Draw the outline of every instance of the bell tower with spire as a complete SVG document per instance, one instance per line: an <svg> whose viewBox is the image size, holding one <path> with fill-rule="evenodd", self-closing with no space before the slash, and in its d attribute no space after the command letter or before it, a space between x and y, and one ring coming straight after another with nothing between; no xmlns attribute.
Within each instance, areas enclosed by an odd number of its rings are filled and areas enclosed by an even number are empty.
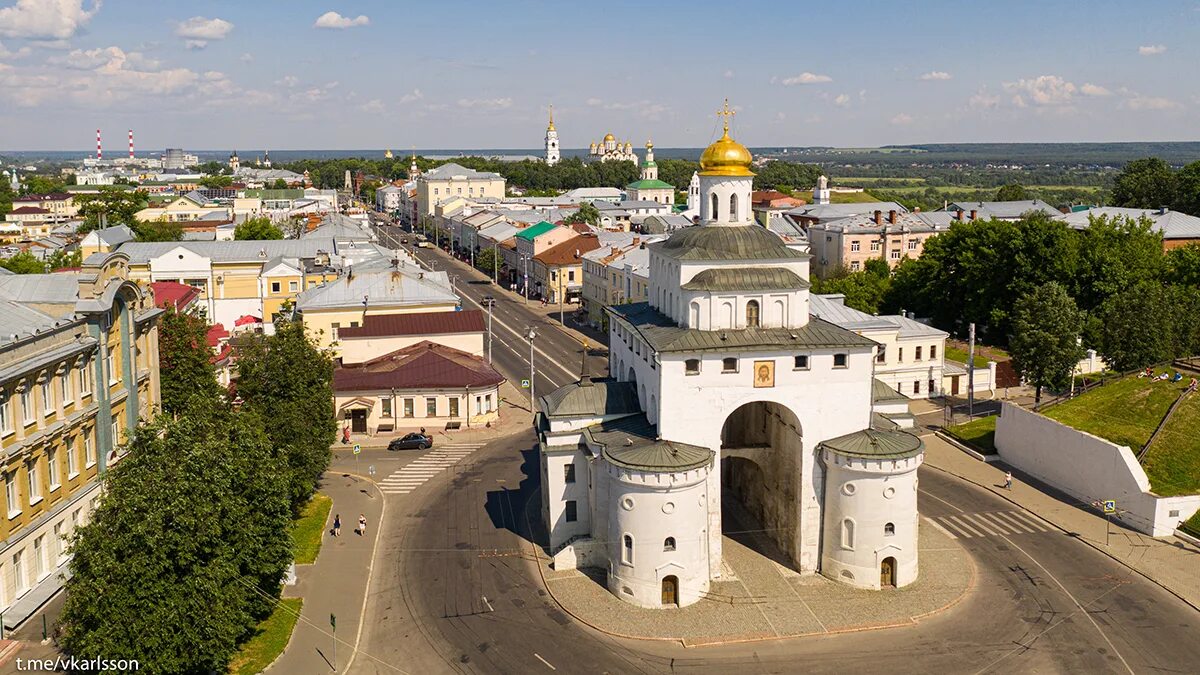
<svg viewBox="0 0 1200 675"><path fill-rule="evenodd" d="M545 137L545 164L552 166L558 164L560 160L559 138L554 124L553 113L553 105L549 106L549 121Z"/></svg>

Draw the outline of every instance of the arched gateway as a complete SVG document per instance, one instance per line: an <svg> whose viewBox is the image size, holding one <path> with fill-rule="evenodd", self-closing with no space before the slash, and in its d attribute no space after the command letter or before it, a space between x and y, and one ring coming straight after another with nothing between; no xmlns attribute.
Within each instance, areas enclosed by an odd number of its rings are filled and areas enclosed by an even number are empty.
<svg viewBox="0 0 1200 675"><path fill-rule="evenodd" d="M608 307L610 361L618 365L615 379L593 379L583 372L579 381L540 398L537 423L541 443L542 505L556 568L593 567L607 571L607 588L624 601L650 608L685 606L699 600L722 573L722 506L743 508L779 546L789 565L803 573L821 572L846 584L879 589L885 578L900 587L917 578L915 474L922 454L921 441L872 409L881 384L872 379L877 343L809 315L809 256L754 222L749 208L753 177L750 153L729 136L727 123L724 135L703 152L699 176L702 204L731 205L706 209L702 225L679 229L665 240L649 244L649 301Z"/></svg>

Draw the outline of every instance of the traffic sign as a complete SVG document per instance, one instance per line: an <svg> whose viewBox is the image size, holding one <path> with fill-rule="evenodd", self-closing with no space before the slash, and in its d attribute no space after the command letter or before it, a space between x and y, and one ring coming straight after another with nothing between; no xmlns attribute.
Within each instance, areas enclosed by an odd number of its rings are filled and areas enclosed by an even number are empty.
<svg viewBox="0 0 1200 675"><path fill-rule="evenodd" d="M353 454L358 456L361 452L361 445L359 444L355 444L353 448Z"/></svg>
<svg viewBox="0 0 1200 675"><path fill-rule="evenodd" d="M1103 503L1103 510L1106 515L1116 514L1117 509L1115 500L1105 500Z"/></svg>
<svg viewBox="0 0 1200 675"><path fill-rule="evenodd" d="M521 388L526 389L530 388L530 380L528 379L522 379L521 382Z"/></svg>

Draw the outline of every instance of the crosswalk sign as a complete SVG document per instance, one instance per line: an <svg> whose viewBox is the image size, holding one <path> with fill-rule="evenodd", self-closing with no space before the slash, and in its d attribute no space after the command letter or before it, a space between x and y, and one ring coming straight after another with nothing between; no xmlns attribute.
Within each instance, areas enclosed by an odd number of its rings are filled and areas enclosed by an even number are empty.
<svg viewBox="0 0 1200 675"><path fill-rule="evenodd" d="M530 380L528 379L522 379L521 382L521 388L526 389L530 388Z"/></svg>
<svg viewBox="0 0 1200 675"><path fill-rule="evenodd" d="M358 456L361 452L361 445L359 444L355 444L353 448L353 454Z"/></svg>
<svg viewBox="0 0 1200 675"><path fill-rule="evenodd" d="M1103 503L1103 510L1105 514L1110 515L1116 513L1116 504L1115 500L1105 500Z"/></svg>

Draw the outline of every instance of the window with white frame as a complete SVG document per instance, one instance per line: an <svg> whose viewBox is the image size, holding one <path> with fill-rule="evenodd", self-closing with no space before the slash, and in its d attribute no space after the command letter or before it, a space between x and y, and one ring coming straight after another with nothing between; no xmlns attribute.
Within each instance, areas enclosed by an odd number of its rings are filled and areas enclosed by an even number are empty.
<svg viewBox="0 0 1200 675"><path fill-rule="evenodd" d="M44 534L35 538L33 542L33 552L35 571L35 578L40 581L47 573L45 555Z"/></svg>
<svg viewBox="0 0 1200 675"><path fill-rule="evenodd" d="M6 505L8 518L11 519L21 513L21 508L19 492L15 472L10 470L4 475L6 491Z"/></svg>
<svg viewBox="0 0 1200 675"><path fill-rule="evenodd" d="M687 359L685 362L685 375L698 375L701 370L701 359Z"/></svg>
<svg viewBox="0 0 1200 675"><path fill-rule="evenodd" d="M0 434L6 434L13 430L12 420L10 412L10 401L7 395L0 393Z"/></svg>
<svg viewBox="0 0 1200 675"><path fill-rule="evenodd" d="M899 250L892 250L890 253L890 258L893 260L899 260L901 256L901 254Z"/></svg>
<svg viewBox="0 0 1200 675"><path fill-rule="evenodd" d="M859 252L861 249L860 241L854 239L851 243L850 248L851 252Z"/></svg>
<svg viewBox="0 0 1200 675"><path fill-rule="evenodd" d="M299 281L289 281L289 292L298 292L299 288Z"/></svg>
<svg viewBox="0 0 1200 675"><path fill-rule="evenodd" d="M32 505L41 499L39 473L39 468L37 462L31 462L26 465L27 471L27 486L30 504Z"/></svg>
<svg viewBox="0 0 1200 675"><path fill-rule="evenodd" d="M105 366L107 373L109 385L114 384L118 381L118 379L115 367L114 351L110 347L107 351L105 359Z"/></svg>
<svg viewBox="0 0 1200 675"><path fill-rule="evenodd" d="M32 424L35 418L35 412L31 392L27 386L21 390L20 397L22 412L22 419L25 425Z"/></svg>
<svg viewBox="0 0 1200 675"><path fill-rule="evenodd" d="M870 242L870 251L874 252L878 252L880 249L880 243L877 239Z"/></svg>
<svg viewBox="0 0 1200 675"><path fill-rule="evenodd" d="M91 359L84 359L81 365L80 378L80 389L81 395L85 395L91 392L92 387L91 386L92 379L91 374Z"/></svg>
<svg viewBox="0 0 1200 675"><path fill-rule="evenodd" d="M60 386L63 404L66 405L74 400L74 394L71 377L71 370L67 368L60 373Z"/></svg>
<svg viewBox="0 0 1200 675"><path fill-rule="evenodd" d="M794 355L794 370L805 370L809 369L809 359L808 355Z"/></svg>
<svg viewBox="0 0 1200 675"><path fill-rule="evenodd" d="M42 404L43 411L43 415L48 416L54 413L54 407L52 387L52 382L48 374L47 376L40 384Z"/></svg>
<svg viewBox="0 0 1200 675"><path fill-rule="evenodd" d="M853 520L847 518L842 521L842 536L841 547L844 549L853 550L855 545L855 524Z"/></svg>
<svg viewBox="0 0 1200 675"><path fill-rule="evenodd" d="M85 466L90 468L97 463L96 450L93 435L94 431L89 429L84 432L84 450Z"/></svg>
<svg viewBox="0 0 1200 675"><path fill-rule="evenodd" d="M29 588L29 583L25 573L23 554L24 550L22 549L16 551L12 556L12 571L14 578L14 585L15 593L14 597L18 597L24 594Z"/></svg>
<svg viewBox="0 0 1200 675"><path fill-rule="evenodd" d="M722 359L722 373L734 373L738 372L738 359L734 357L730 357Z"/></svg>
<svg viewBox="0 0 1200 675"><path fill-rule="evenodd" d="M380 397L381 409L381 417L388 418L392 417L392 401L390 397Z"/></svg>
<svg viewBox="0 0 1200 675"><path fill-rule="evenodd" d="M54 524L53 531L53 536L51 544L53 548L52 552L53 560L57 563L64 557L66 550L66 545L65 536L63 533L63 523L59 522Z"/></svg>
<svg viewBox="0 0 1200 675"><path fill-rule="evenodd" d="M68 479L73 478L78 475L77 448L76 443L72 440L66 444L66 447Z"/></svg>
<svg viewBox="0 0 1200 675"><path fill-rule="evenodd" d="M843 353L839 353L833 355L834 368L847 368L847 354Z"/></svg>
<svg viewBox="0 0 1200 675"><path fill-rule="evenodd" d="M908 250L916 250L919 244L919 240L914 239L910 239L907 243Z"/></svg>
<svg viewBox="0 0 1200 675"><path fill-rule="evenodd" d="M46 451L48 471L48 475L50 491L57 489L60 485L57 461L57 449L51 448Z"/></svg>

